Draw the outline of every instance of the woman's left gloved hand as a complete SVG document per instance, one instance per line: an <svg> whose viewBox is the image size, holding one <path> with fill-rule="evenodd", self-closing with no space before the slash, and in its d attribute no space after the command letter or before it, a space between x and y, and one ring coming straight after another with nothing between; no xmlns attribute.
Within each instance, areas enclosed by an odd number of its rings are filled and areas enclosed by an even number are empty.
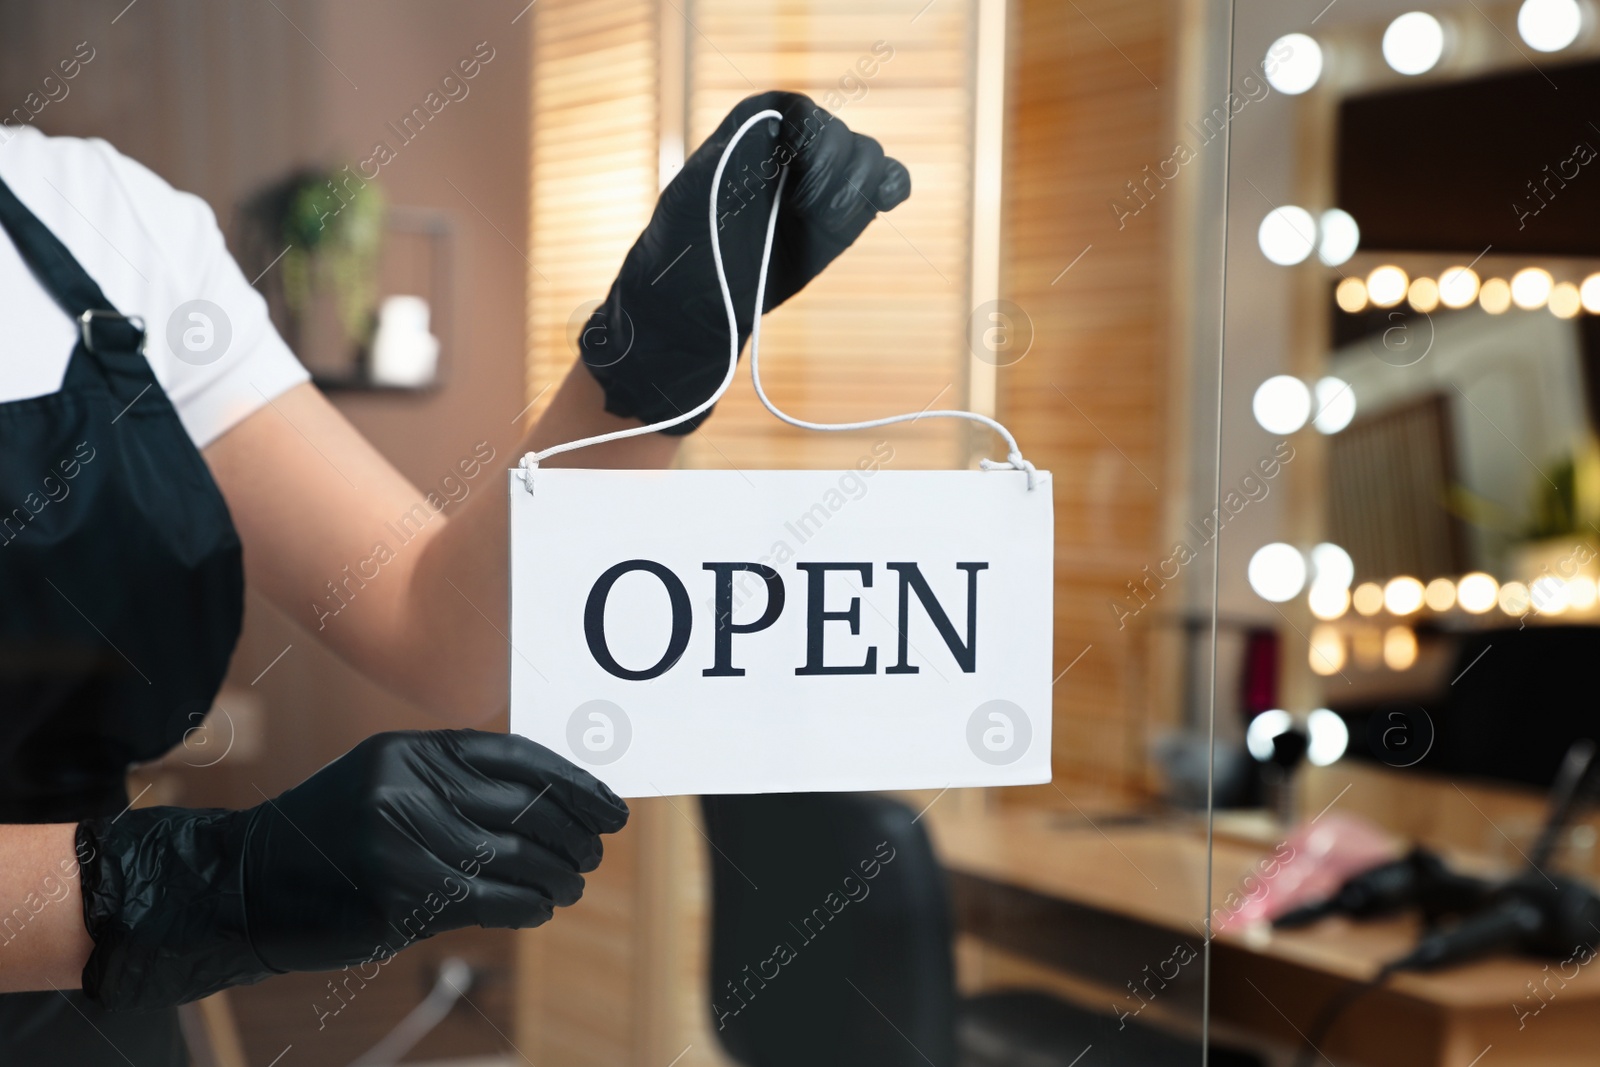
<svg viewBox="0 0 1600 1067"><path fill-rule="evenodd" d="M460 927L528 928L549 920L555 907L575 903L602 854L600 835L622 829L628 807L591 774L524 737L471 730L391 731L374 735L282 795L245 810L148 807L80 822L76 834L85 925L95 945L83 972L83 994L104 1009L142 1010L178 1004L276 973L377 966L413 941Z"/></svg>
<svg viewBox="0 0 1600 1067"><path fill-rule="evenodd" d="M711 252L708 217L711 184L718 161L735 131L752 115L770 108L785 116L756 124L739 142L724 171L718 202L720 247L737 318L741 348L750 334L762 247L781 168L789 170L780 205L763 310L770 310L797 292L854 242L878 212L892 209L910 195L910 174L872 138L851 132L842 121L799 93L769 92L744 99L687 161L662 193L649 224L629 252L607 298L591 316L579 336L580 358L604 390L606 411L652 424L687 412L710 396L726 374L729 342L727 320ZM685 435L696 427L707 413L662 432Z"/></svg>

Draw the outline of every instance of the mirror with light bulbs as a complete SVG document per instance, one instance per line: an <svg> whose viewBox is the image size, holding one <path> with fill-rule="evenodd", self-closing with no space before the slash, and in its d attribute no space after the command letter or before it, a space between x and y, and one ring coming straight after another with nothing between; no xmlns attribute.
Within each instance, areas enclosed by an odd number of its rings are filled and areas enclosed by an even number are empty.
<svg viewBox="0 0 1600 1067"><path fill-rule="evenodd" d="M1600 95L1600 6L1589 0L1445 0L1421 10L1402 0L1335 0L1307 23L1306 13L1246 0L1239 7L1241 56L1265 55L1262 71L1278 98L1236 121L1231 230L1248 246L1229 254L1229 291L1250 293L1250 310L1228 323L1227 354L1233 408L1249 407L1251 448L1261 432L1295 448L1276 513L1255 516L1260 535L1241 552L1232 594L1242 611L1266 612L1286 642L1285 707L1336 709L1354 733L1385 707L1443 707L1470 653L1504 632L1600 625L1600 166L1600 120L1584 107ZM1424 766L1533 781L1543 772L1506 770L1491 752L1469 757L1434 750ZM1391 761L1360 737L1350 752Z"/></svg>

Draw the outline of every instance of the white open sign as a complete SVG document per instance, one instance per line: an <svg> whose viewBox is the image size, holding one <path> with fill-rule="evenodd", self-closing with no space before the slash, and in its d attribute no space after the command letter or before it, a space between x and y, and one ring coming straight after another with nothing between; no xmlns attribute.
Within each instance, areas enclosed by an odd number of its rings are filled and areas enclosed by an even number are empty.
<svg viewBox="0 0 1600 1067"><path fill-rule="evenodd" d="M579 448L670 428L704 413L725 393L737 371L741 339L720 252L717 193L733 147L755 124L784 118L771 108L749 116L725 145L708 191L708 233L729 326L726 376L712 395L675 417L529 452L510 476L512 643L511 728L588 767L622 796L1036 784L1050 779L1053 520L1050 477L1023 458L1014 436L989 415L931 409L856 423L818 424L783 413L764 392L759 373L764 280L756 289L749 366L757 398L775 417L804 430L847 433L929 418L958 418L987 425L1008 445L1005 461L984 460L982 472L888 472L867 461L850 471L624 471L540 469L540 461ZM777 182L758 276L766 279L787 168Z"/></svg>
<svg viewBox="0 0 1600 1067"><path fill-rule="evenodd" d="M1050 475L1040 471L1031 490L1024 471L889 472L871 471L619 471L534 469L511 472L512 610L511 728L588 768L622 796L998 785L1046 782L1050 775L1053 524Z"/></svg>

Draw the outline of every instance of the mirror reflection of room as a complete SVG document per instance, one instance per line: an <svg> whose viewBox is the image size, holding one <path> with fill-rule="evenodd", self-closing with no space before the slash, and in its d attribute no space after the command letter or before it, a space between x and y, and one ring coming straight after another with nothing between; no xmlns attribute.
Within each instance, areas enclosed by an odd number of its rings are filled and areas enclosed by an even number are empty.
<svg viewBox="0 0 1600 1067"><path fill-rule="evenodd" d="M1595 717L1584 689L1600 618L1600 452L1596 434L1600 395L1600 243L1588 180L1600 137L1585 111L1600 78L1592 5L1566 0L1513 4L1339 3L1305 21L1260 4L1241 5L1241 54L1267 56L1269 80L1288 106L1245 114L1237 121L1229 295L1252 306L1230 324L1224 450L1241 457L1286 438L1297 454L1267 512L1240 516L1247 531L1223 569L1221 615L1237 614L1238 642L1270 642L1271 654L1241 659L1237 723L1256 774L1241 773L1219 793L1219 837L1252 837L1251 788L1278 824L1298 827L1325 852L1333 895L1280 885L1260 906L1280 937L1305 937L1370 983L1307 1016L1306 1045L1362 1062L1474 1063L1481 1054L1517 1063L1568 1063L1592 1036L1580 961L1593 957L1597 828L1592 808ZM1405 1006L1439 1019L1445 1036L1377 1039L1384 1012ZM1542 893L1581 920L1568 924L1530 900ZM1525 906L1526 931L1512 933L1509 912Z"/></svg>

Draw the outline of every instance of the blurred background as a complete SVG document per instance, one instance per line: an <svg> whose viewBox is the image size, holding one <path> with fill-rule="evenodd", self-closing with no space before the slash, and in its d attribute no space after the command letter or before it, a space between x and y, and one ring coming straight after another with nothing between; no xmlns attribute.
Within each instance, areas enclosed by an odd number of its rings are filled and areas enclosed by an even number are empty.
<svg viewBox="0 0 1600 1067"><path fill-rule="evenodd" d="M1600 250L1591 164L1600 149L1600 37L1589 0L1448 1L1421 12L1388 0L1238 0L1133 0L398 0L117 0L46 5L0 0L0 98L6 121L110 143L210 204L282 332L337 405L419 487L456 502L500 484L460 477L464 458L504 467L576 356L574 338L683 158L741 97L773 87L803 91L907 163L914 194L766 326L768 389L796 415L839 422L940 405L996 414L1056 483L1053 785L898 796L640 800L581 902L536 932L457 931L419 944L369 978L295 974L209 1000L188 1015L198 1063L349 1064L411 1019L371 1063L699 1065L841 1062L826 1042L839 1039L871 1064L1199 1064L1206 1035L1212 1063L1288 1063L1309 1044L1338 1064L1588 1064L1600 1027L1588 932L1496 941L1489 958L1363 985L1452 910L1418 872L1548 881L1571 925L1587 919L1596 827L1586 808L1595 717L1585 682L1600 605L1600 452L1595 443ZM245 806L294 784L373 730L432 725L319 648L309 631L253 598L227 687L179 751L135 772L142 803ZM995 444L964 424L918 423L872 434L802 434L771 419L742 378L684 451L688 467L847 467L874 453L891 469L970 467ZM1342 882L1386 865L1412 880L1389 905L1324 909L1291 929L1270 921L1337 895ZM816 912L843 875L874 856L889 873L867 899ZM296 227L347 204L326 237ZM772 970L775 940L799 957Z"/></svg>

